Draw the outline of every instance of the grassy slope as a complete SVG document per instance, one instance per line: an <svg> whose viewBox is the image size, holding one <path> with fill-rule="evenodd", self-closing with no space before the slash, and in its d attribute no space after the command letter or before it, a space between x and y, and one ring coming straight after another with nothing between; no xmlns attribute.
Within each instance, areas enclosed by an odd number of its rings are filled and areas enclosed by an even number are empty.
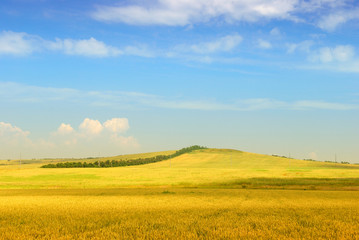
<svg viewBox="0 0 359 240"><path fill-rule="evenodd" d="M45 163L24 164L20 170L17 165L0 165L0 188L104 188L158 186L237 187L268 188L294 188L359 189L359 166L329 163L315 162L283 158L225 149L198 150L189 154L185 154L173 159L161 162L139 166L96 169L42 169L38 167ZM117 159L126 159L142 157L148 157L160 154L169 154L173 152L161 152L159 153L152 153L121 156L113 157Z"/></svg>

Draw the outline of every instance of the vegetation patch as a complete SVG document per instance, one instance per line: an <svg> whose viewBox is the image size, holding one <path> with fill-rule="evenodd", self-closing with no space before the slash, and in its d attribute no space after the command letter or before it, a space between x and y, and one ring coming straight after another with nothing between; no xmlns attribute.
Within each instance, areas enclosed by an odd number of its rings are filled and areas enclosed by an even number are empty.
<svg viewBox="0 0 359 240"><path fill-rule="evenodd" d="M161 193L163 194L175 194L175 192L172 192L168 190L166 190Z"/></svg>
<svg viewBox="0 0 359 240"><path fill-rule="evenodd" d="M343 189L359 190L359 178L245 178L241 179L238 179L234 181L231 181L219 183L212 183L207 186L213 187L226 188L224 187L233 188L238 188L267 189L269 188L276 189L336 189L345 190Z"/></svg>
<svg viewBox="0 0 359 240"><path fill-rule="evenodd" d="M130 160L116 160L98 161L89 163L85 162L62 162L55 164L49 164L41 166L41 168L102 168L117 167L128 166L141 165L158 162L170 159L179 156L183 154L193 152L191 151L202 149L206 149L206 147L199 146L195 144L194 146L183 148L170 155L159 155L154 157L146 158L141 158Z"/></svg>

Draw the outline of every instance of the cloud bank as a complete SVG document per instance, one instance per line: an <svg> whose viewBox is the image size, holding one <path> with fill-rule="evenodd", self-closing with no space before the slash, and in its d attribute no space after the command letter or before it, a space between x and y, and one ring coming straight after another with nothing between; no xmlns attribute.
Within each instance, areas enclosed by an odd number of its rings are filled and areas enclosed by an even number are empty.
<svg viewBox="0 0 359 240"><path fill-rule="evenodd" d="M290 43L286 45L288 54L299 53L303 53L305 54L310 65L304 66L303 68L311 69L326 70L344 72L348 72L359 73L359 57L356 53L356 48L350 44L344 45L329 46L315 47L315 42L308 40L297 43Z"/></svg>
<svg viewBox="0 0 359 240"><path fill-rule="evenodd" d="M287 20L295 22L306 22L307 18L302 15L309 14L316 17L314 24L327 31L333 31L340 25L348 21L358 18L359 8L347 10L347 6L352 2L348 0L339 1L335 0L233 0L197 0L193 1L183 0L152 0L150 1L141 1L109 5L98 5L90 15L94 19L98 21L113 23L122 23L132 25L151 25L174 26L183 26L211 22L224 22L228 24L232 24L240 22L255 22L273 20Z"/></svg>
<svg viewBox="0 0 359 240"><path fill-rule="evenodd" d="M23 137L27 137L30 133L31 132L25 131L16 126L11 125L10 123L0 122L0 135L2 138L3 139L6 137L12 138Z"/></svg>
<svg viewBox="0 0 359 240"><path fill-rule="evenodd" d="M309 58L313 61L319 61L324 63L335 62L347 62L353 59L355 55L355 49L353 46L349 45L337 45L337 46L330 48L332 47L324 47L319 49L313 53Z"/></svg>
<svg viewBox="0 0 359 240"><path fill-rule="evenodd" d="M132 136L124 135L129 128L128 118L113 118L108 120L103 123L95 119L85 118L76 130L69 124L61 123L57 130L49 134L48 139L33 139L29 131L26 131L10 123L0 122L0 142L1 146L0 155L0 159L19 158L21 154L23 158L32 158L33 156L52 157L85 157L100 152L105 155L117 155L125 151L137 149L139 145L136 138Z"/></svg>
<svg viewBox="0 0 359 240"><path fill-rule="evenodd" d="M205 22L218 18L222 18L226 22L230 23L240 21L254 22L260 19L281 19L290 18L290 13L295 11L298 0L292 0L281 1L277 0L258 0L254 1L244 0L199 0L195 1L181 0L159 0L157 1L152 1L135 4L112 6L98 6L91 16L96 20L108 22L120 22L133 25L155 25L178 26L182 26Z"/></svg>
<svg viewBox="0 0 359 240"><path fill-rule="evenodd" d="M109 45L92 37L88 39L60 39L58 38L53 41L46 40L38 36L20 32L4 31L0 33L0 56L25 56L36 53L59 53L72 56L77 56L97 58L114 57L129 55L149 58L154 57L175 58L204 63L211 63L215 62L241 64L239 63L253 64L253 60L249 59L243 59L237 56L241 53L240 45L243 41L243 37L237 33L234 33L214 38L208 41L197 41L196 43L178 44L166 49L153 51L149 49L145 45L131 46L127 46L120 48ZM298 52L305 53L310 63L307 68L316 69L322 69L347 72L359 72L359 58L356 54L354 46L348 44L344 45L316 47L317 42L311 39L296 43L283 43L283 47L289 55ZM269 41L260 38L252 43L257 49L268 50L275 48L272 44L274 38L280 38L281 34L278 28L273 28L268 34ZM292 63L292 67L296 68L298 64ZM258 64L268 64L266 61ZM340 65L331 64L338 62Z"/></svg>
<svg viewBox="0 0 359 240"><path fill-rule="evenodd" d="M0 95L4 100L4 102L26 102L31 105L27 99L32 99L34 103L44 102L48 103L61 101L61 103L84 105L89 105L93 107L106 107L111 109L128 108L151 108L174 109L192 110L215 111L256 111L272 109L287 110L352 110L359 109L359 105L348 103L341 103L329 102L321 99L313 100L300 99L290 102L281 100L264 98L235 99L230 102L221 102L216 100L196 99L189 100L185 98L174 98L135 92L103 91L82 91L74 89L51 88L30 86L13 83L0 82ZM79 129L83 133L94 135L98 134L104 131L125 132L129 127L127 119L112 119L105 122L103 124L96 120L86 119L81 124ZM66 128L70 129L69 126L60 126L62 131Z"/></svg>
<svg viewBox="0 0 359 240"><path fill-rule="evenodd" d="M107 120L103 123L98 120L87 118L85 118L79 126L77 131L69 124L61 123L56 132L53 133L54 136L59 136L76 139L75 143L79 139L84 139L86 140L98 138L109 137L113 140L114 139L125 138L120 135L124 133L130 128L129 123L127 118L114 118ZM130 144L136 145L138 144L134 141ZM131 139L135 139L132 136Z"/></svg>
<svg viewBox="0 0 359 240"><path fill-rule="evenodd" d="M359 19L359 8L353 8L355 9L351 9L341 10L335 11L328 15L324 15L318 22L318 26L324 30L331 32L337 29L339 26L344 24L349 21Z"/></svg>

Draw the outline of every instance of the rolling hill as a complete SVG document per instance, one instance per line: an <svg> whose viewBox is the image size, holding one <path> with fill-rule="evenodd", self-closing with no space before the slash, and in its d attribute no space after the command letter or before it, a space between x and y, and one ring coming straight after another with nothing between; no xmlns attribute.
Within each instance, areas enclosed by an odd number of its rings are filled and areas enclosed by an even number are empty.
<svg viewBox="0 0 359 240"><path fill-rule="evenodd" d="M43 164L65 160L38 160L33 163L29 160L20 167L12 164L6 165L0 165L0 188L106 188L133 187L168 187L220 187L249 188L275 188L336 189L359 189L359 165L307 161L252 153L228 149L201 149L164 161L144 165L124 167L104 168L90 168L46 169L39 168ZM163 154L170 154L175 151L129 155L97 159L103 161L110 159L134 159L140 157L151 157ZM80 159L76 161L93 161L96 159Z"/></svg>

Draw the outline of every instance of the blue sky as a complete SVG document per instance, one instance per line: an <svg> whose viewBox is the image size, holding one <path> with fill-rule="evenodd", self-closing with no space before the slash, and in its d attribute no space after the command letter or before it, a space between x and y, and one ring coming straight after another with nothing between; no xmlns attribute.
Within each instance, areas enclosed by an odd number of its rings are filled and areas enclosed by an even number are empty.
<svg viewBox="0 0 359 240"><path fill-rule="evenodd" d="M221 148L232 148L247 151L321 160L334 160L335 153L339 161L359 162L359 48L359 1L311 0L254 0L226 0L88 1L69 1L2 0L0 7L0 159L19 158L21 152L23 158L104 156L129 153L175 149L195 144Z"/></svg>

